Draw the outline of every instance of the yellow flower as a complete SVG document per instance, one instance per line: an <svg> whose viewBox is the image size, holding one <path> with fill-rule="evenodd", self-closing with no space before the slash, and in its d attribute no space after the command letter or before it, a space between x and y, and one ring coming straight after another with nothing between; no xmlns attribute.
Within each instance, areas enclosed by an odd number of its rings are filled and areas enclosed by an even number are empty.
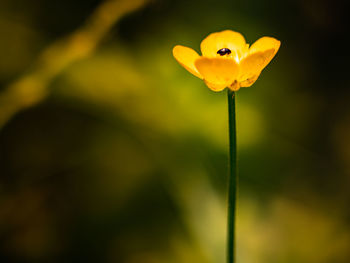
<svg viewBox="0 0 350 263"><path fill-rule="evenodd" d="M236 91L242 87L249 87L256 81L262 71L276 54L280 46L280 42L274 38L270 37L262 37L249 47L241 33L229 30L220 32L212 33L203 40L200 45L202 56L200 56L192 49L184 46L178 45L173 48L173 55L180 64L192 74L204 80L207 86L214 91L221 91L227 87L232 90Z"/></svg>

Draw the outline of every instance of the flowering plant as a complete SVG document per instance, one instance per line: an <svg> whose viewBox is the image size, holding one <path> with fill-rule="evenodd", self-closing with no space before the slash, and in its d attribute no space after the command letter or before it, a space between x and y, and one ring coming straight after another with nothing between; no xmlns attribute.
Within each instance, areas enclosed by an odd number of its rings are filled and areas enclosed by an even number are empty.
<svg viewBox="0 0 350 263"><path fill-rule="evenodd" d="M246 42L244 37L240 33L230 30L226 30L221 32L213 33L208 36L202 41L200 46L202 54L200 57L193 49L184 46L178 45L173 48L173 54L176 60L186 69L194 75L204 80L207 86L214 91L220 91L227 87L235 92L242 87L249 87L256 81L262 71L276 54L280 46L280 42L274 38L270 37L262 37L250 46Z"/></svg>
<svg viewBox="0 0 350 263"><path fill-rule="evenodd" d="M230 30L226 30L221 32L213 33L208 36L202 41L200 46L202 54L200 57L193 49L184 46L178 45L173 48L173 55L180 64L191 73L204 81L209 88L214 91L221 91L227 87L228 91L229 135L229 166L228 189L228 213L227 236L227 263L235 263L235 223L237 198L238 176L237 155L235 105L235 92L242 87L250 87L258 78L262 71L272 59L279 49L281 43L277 39L270 37L262 37L250 46L246 42L244 37L240 33Z"/></svg>

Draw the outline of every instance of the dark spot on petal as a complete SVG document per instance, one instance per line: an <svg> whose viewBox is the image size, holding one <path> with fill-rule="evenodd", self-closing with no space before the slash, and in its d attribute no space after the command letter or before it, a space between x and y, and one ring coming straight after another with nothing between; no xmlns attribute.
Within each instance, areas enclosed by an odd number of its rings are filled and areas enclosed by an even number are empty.
<svg viewBox="0 0 350 263"><path fill-rule="evenodd" d="M220 54L218 55L222 56L226 55L231 54L231 50L227 48L223 48L219 50L218 49L217 54Z"/></svg>

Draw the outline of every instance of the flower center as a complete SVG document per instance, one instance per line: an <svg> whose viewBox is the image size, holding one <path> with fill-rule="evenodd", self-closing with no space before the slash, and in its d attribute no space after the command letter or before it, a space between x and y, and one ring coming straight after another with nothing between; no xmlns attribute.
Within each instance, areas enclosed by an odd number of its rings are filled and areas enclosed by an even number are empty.
<svg viewBox="0 0 350 263"><path fill-rule="evenodd" d="M231 50L227 48L223 48L219 50L218 49L217 54L220 54L218 55L222 56L226 55L231 54Z"/></svg>

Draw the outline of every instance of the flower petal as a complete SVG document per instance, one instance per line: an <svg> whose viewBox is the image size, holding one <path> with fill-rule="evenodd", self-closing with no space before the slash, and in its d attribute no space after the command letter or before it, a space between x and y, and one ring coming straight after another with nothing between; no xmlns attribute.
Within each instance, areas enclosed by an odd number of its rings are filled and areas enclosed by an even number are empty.
<svg viewBox="0 0 350 263"><path fill-rule="evenodd" d="M219 32L213 33L209 35L202 41L200 46L201 50L203 56L210 57L218 57L217 51L223 48L227 48L231 50L233 56L237 55L241 57L242 51L246 46L246 42L244 38L240 33L230 30L227 30Z"/></svg>
<svg viewBox="0 0 350 263"><path fill-rule="evenodd" d="M194 64L195 60L200 57L193 49L184 46L178 45L173 48L173 54L174 58L178 61L178 63L191 73L196 76L202 79L204 79L203 78L196 68Z"/></svg>
<svg viewBox="0 0 350 263"><path fill-rule="evenodd" d="M236 78L237 77L239 68L235 61L233 59L217 58L213 58L199 57L195 62L195 66L206 81L215 85L223 85L227 86L231 85Z"/></svg>
<svg viewBox="0 0 350 263"><path fill-rule="evenodd" d="M214 84L207 81L205 81L205 83L208 87L210 89L216 92L222 91L222 90L226 88L227 85L225 84Z"/></svg>
<svg viewBox="0 0 350 263"><path fill-rule="evenodd" d="M259 74L254 76L250 78L245 80L245 81L240 82L240 87L249 87L253 85L258 78L260 74L259 72Z"/></svg>
<svg viewBox="0 0 350 263"><path fill-rule="evenodd" d="M270 55L270 57L266 58L265 63L263 67L265 67L272 59L280 48L280 41L274 38L270 37L263 37L259 39L254 43L253 43L249 50L249 53L252 54L258 52L264 52L272 49L273 51Z"/></svg>
<svg viewBox="0 0 350 263"><path fill-rule="evenodd" d="M238 79L242 86L252 85L260 74L263 69L271 59L272 58L275 51L274 49L270 49L263 52L257 52L249 55L240 62L239 67L239 75Z"/></svg>
<svg viewBox="0 0 350 263"><path fill-rule="evenodd" d="M250 48L250 53L256 52L259 51L264 51L270 49L275 49L275 53L277 52L280 46L280 41L272 37L262 37L252 44Z"/></svg>

